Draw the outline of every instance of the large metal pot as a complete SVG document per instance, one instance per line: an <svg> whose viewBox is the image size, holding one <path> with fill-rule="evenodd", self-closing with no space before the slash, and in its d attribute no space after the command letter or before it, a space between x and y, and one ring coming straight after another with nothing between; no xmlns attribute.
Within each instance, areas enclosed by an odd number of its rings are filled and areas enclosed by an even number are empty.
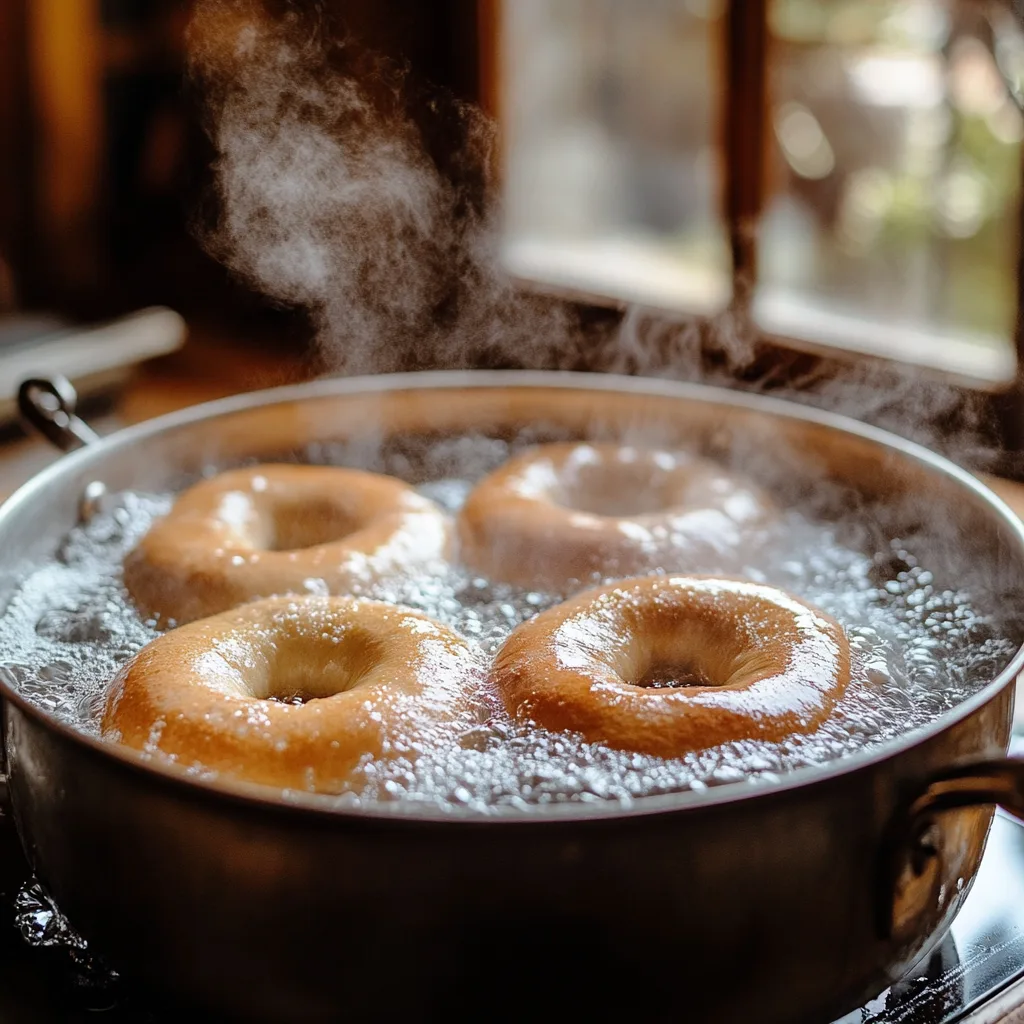
<svg viewBox="0 0 1024 1024"><path fill-rule="evenodd" d="M65 728L3 686L10 802L28 860L76 926L121 969L179 1001L243 1019L526 1019L558 1008L651 1020L826 1021L875 994L938 940L965 896L982 854L995 803L1024 814L1024 765L1005 758L1022 652L985 689L928 728L873 750L762 785L739 784L640 801L633 806L562 806L499 819L413 811L400 804L357 812L333 809L328 800L192 780ZM546 423L579 436L622 436L746 454L745 468L788 477L810 504L859 503L861 524L916 528L950 577L994 580L1007 602L1024 590L1024 530L1007 509L972 477L919 447L852 422L782 403L690 386L613 377L523 373L439 373L324 382L218 402L120 432L68 456L27 484L0 511L0 585L8 591L76 521L82 496L94 480L109 488L168 488L208 465L285 456L315 443L409 432L509 432ZM37 382L24 390L28 406L54 439L70 447L86 436L57 390Z"/></svg>

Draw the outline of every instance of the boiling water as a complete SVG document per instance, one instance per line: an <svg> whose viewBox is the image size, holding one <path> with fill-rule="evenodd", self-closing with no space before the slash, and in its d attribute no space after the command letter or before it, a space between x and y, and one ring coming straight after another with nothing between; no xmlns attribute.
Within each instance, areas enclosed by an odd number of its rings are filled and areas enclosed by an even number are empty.
<svg viewBox="0 0 1024 1024"><path fill-rule="evenodd" d="M341 806L401 798L440 808L467 807L487 814L564 801L617 801L626 804L644 796L739 781L762 782L796 767L833 760L927 724L990 680L1015 650L973 596L936 577L907 541L892 537L874 551L855 550L840 543L830 527L789 512L778 544L764 546L742 574L798 594L832 614L847 629L853 656L852 682L827 722L815 732L778 743L751 742L720 746L677 760L625 753L509 721L492 695L485 695L492 713L486 723L468 730L457 745L410 762L392 759L368 765L362 788L336 797ZM172 505L169 494L112 494L89 522L71 531L52 561L24 580L0 621L0 671L17 690L62 721L95 735L105 688L119 667L160 631L137 616L121 582L121 560L154 519ZM522 591L454 569L389 593L369 590L366 594L417 608L454 628L488 660L516 625L557 601L549 594ZM454 513L477 477L508 457L509 446L490 438L464 438L433 445L414 462L401 450L379 455L373 467L418 481L421 491ZM351 450L314 450L303 454L310 462L368 463Z"/></svg>

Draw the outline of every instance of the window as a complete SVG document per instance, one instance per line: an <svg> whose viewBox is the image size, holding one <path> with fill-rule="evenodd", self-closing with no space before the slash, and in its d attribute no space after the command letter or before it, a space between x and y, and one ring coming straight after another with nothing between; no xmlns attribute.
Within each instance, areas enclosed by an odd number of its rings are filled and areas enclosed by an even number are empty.
<svg viewBox="0 0 1024 1024"><path fill-rule="evenodd" d="M706 316L743 303L764 335L796 347L841 349L939 368L987 389L1007 385L1015 376L1024 83L1024 32L1010 0L629 0L507 0L496 9L500 54L497 92L504 138L506 209L504 257L514 275L573 293Z"/></svg>
<svg viewBox="0 0 1024 1024"><path fill-rule="evenodd" d="M698 2L645 2L625 4L616 0L516 0L502 5L502 123L506 144L506 261L511 271L527 279L544 281L583 294L610 295L631 301L710 314L727 305L731 292L726 228L719 214L721 179L716 133L717 111L721 104L721 5Z"/></svg>

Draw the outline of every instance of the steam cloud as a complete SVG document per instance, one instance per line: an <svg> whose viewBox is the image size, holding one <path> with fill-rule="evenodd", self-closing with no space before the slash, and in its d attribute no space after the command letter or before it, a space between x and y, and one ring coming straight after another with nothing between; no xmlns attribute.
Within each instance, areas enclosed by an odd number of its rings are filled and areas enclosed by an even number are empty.
<svg viewBox="0 0 1024 1024"><path fill-rule="evenodd" d="M630 309L617 324L583 326L569 305L522 291L503 273L498 256L498 210L489 186L496 130L480 110L448 100L443 111L458 138L454 162L446 171L430 154L406 107L401 73L383 63L358 78L343 70L346 46L291 6L272 18L259 0L206 0L198 6L190 32L191 65L209 110L209 131L218 155L215 166L218 207L216 222L201 229L205 244L221 261L265 296L307 310L314 324L324 367L331 374L477 365L589 369L683 379L778 394L853 415L928 444L977 467L989 461L991 429L981 402L960 389L938 383L922 374L869 364L808 361L803 376L761 371L753 333L730 314L710 324Z"/></svg>
<svg viewBox="0 0 1024 1024"><path fill-rule="evenodd" d="M327 370L336 373L383 371L412 366L451 366L531 352L538 338L565 339L568 314L555 302L520 296L501 273L491 245L497 236L493 206L474 202L472 183L453 183L427 155L418 131L396 101L398 72L380 65L373 79L385 94L383 100L331 67L332 45L310 31L310 21L293 12L271 21L257 4L208 2L200 6L191 27L192 64L210 100L210 130L218 155L216 169L221 215L204 240L215 255L266 296L311 312ZM448 111L458 122L462 161L481 174L490 164L495 129L478 110L452 103Z"/></svg>

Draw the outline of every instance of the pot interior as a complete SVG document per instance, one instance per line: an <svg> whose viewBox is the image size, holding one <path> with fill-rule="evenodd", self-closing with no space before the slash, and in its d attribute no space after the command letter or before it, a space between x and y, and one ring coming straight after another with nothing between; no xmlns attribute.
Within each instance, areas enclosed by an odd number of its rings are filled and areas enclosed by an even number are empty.
<svg viewBox="0 0 1024 1024"><path fill-rule="evenodd" d="M763 487L784 511L796 513L844 549L863 554L859 569L885 599L906 584L907 615L923 619L912 600L931 601L936 644L955 633L965 656L975 657L973 684L949 707L940 707L917 733L938 729L1009 681L1016 669L1024 631L1020 612L1024 590L1024 542L1015 519L977 482L948 463L915 446L849 422L782 403L733 395L706 388L629 379L549 374L467 373L433 374L327 382L236 399L141 426L63 460L20 491L0 512L0 580L9 600L7 619L17 610L20 582L49 560L67 561L65 538L78 522L81 498L88 484L101 480L112 502L120 492L166 495L215 470L260 462L293 461L349 465L392 473L420 485L449 480L468 483L494 468L518 448L549 440L611 441L641 448L681 449L708 457ZM20 672L8 663L3 686L20 695L46 693L32 677L38 666ZM895 729L869 750L873 757L913 739ZM957 593L969 594L972 619L967 625L957 618ZM819 557L818 549L795 552L797 560Z"/></svg>

